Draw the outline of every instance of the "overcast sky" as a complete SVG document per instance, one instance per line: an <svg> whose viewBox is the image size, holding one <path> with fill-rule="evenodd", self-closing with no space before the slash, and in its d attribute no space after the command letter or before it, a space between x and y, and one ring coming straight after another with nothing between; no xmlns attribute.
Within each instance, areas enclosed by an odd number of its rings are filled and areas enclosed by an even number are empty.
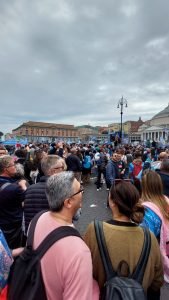
<svg viewBox="0 0 169 300"><path fill-rule="evenodd" d="M0 131L8 132L29 120L80 125L84 124L97 125L106 125L113 122L120 122L120 111L117 107L118 100L123 96L128 100L128 108L124 108L123 120L136 120L141 116L144 121L150 118L168 105L169 99L169 0L163 0L18 0L0 0Z"/></svg>

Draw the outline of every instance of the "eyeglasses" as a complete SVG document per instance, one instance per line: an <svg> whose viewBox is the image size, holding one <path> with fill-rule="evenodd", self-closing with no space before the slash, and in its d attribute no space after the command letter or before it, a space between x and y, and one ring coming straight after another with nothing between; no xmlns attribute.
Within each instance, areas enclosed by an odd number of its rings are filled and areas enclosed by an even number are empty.
<svg viewBox="0 0 169 300"><path fill-rule="evenodd" d="M15 166L15 164L13 164L8 166L5 168L9 168Z"/></svg>
<svg viewBox="0 0 169 300"><path fill-rule="evenodd" d="M60 169L64 170L64 166L59 166L61 167L54 167L53 170L56 170Z"/></svg>
<svg viewBox="0 0 169 300"><path fill-rule="evenodd" d="M70 196L69 198L71 198L80 193L84 194L82 193L84 193L84 189L81 187L79 191Z"/></svg>

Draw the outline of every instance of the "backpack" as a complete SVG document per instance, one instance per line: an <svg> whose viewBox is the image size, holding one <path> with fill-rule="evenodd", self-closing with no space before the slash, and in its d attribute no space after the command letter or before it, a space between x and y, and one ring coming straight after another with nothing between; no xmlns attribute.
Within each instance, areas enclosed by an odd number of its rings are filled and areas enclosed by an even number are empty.
<svg viewBox="0 0 169 300"><path fill-rule="evenodd" d="M41 270L41 266L40 261L43 256L50 247L58 240L67 236L74 236L81 237L79 233L75 228L68 226L62 226L58 228L53 230L40 244L37 249L33 250L33 240L35 228L37 221L44 212L44 210L35 216L32 221L30 225L27 241L27 245L24 249L22 253L16 258L11 268L8 281L8 300L36 300L38 299L43 300L47 300L47 298L43 281Z"/></svg>
<svg viewBox="0 0 169 300"><path fill-rule="evenodd" d="M92 168L91 167L91 157L88 155L87 154L84 158L83 163L83 168L88 169Z"/></svg>
<svg viewBox="0 0 169 300"><path fill-rule="evenodd" d="M143 163L141 162L136 164L135 162L132 162L133 168L132 174L133 178L134 179L139 177L142 172L143 167Z"/></svg>
<svg viewBox="0 0 169 300"><path fill-rule="evenodd" d="M95 228L96 236L101 257L103 265L105 270L106 276L106 281L104 285L103 293L101 299L104 300L143 300L147 299L144 291L142 285L143 278L149 255L151 244L151 238L149 230L143 227L144 235L144 241L142 251L137 265L133 273L126 277L122 276L118 273L114 271L111 262L108 251L106 246L105 241L103 230L103 223L95 220L94 224ZM120 264L124 262L123 260Z"/></svg>
<svg viewBox="0 0 169 300"><path fill-rule="evenodd" d="M96 162L96 164L99 168L100 166L100 168L102 172L106 167L108 160L107 156L105 155L107 154L100 153L100 157L99 158Z"/></svg>

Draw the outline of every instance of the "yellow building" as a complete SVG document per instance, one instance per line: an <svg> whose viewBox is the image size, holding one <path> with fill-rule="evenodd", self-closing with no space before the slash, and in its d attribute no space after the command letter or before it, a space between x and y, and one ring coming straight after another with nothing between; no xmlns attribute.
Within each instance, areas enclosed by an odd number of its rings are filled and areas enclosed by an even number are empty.
<svg viewBox="0 0 169 300"><path fill-rule="evenodd" d="M119 132L121 129L121 124L119 123L113 123L108 125L109 132ZM122 124L123 130L124 133L127 134L130 132L131 124L131 123L132 122L129 121L125 122Z"/></svg>

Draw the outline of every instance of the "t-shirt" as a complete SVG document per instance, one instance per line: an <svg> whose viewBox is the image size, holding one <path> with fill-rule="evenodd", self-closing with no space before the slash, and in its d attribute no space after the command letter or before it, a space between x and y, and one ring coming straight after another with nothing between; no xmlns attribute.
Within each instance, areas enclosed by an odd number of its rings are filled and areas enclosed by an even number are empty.
<svg viewBox="0 0 169 300"><path fill-rule="evenodd" d="M41 260L42 274L46 290L48 300L86 300L99 299L99 291L97 283L93 280L92 273L92 267L91 254L89 249L82 239L78 237L73 236L69 236L62 239L56 242L46 253ZM36 226L35 232L34 243L35 249L41 242L51 231L60 226L59 222L51 216L50 212L45 212L39 219Z"/></svg>

